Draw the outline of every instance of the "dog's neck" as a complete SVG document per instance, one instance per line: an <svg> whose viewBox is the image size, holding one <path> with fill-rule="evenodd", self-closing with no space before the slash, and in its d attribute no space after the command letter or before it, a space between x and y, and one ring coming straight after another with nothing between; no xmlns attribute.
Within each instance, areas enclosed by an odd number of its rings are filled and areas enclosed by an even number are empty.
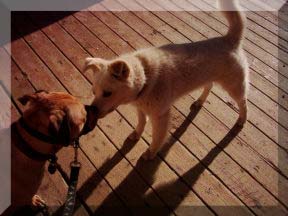
<svg viewBox="0 0 288 216"><path fill-rule="evenodd" d="M29 145L33 150L42 154L48 155L49 154L54 154L58 151L60 150L61 146L59 145L52 145L48 143L44 142L40 140L35 137L31 136L21 125L18 120L18 122L14 123L17 125L15 127L19 136L21 137L20 141L24 142L23 145ZM27 160L31 160L36 162L33 158L29 158L26 154ZM15 141L17 142L18 141L19 143L19 140ZM23 151L22 154L24 155Z"/></svg>

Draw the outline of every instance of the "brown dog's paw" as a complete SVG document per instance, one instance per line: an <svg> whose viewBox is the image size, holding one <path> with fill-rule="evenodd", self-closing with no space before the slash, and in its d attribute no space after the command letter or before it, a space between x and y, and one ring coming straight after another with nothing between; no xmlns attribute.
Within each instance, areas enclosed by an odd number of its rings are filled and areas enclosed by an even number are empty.
<svg viewBox="0 0 288 216"><path fill-rule="evenodd" d="M148 148L141 156L141 158L147 161L152 160L155 158L156 154L155 153L151 153L151 152Z"/></svg>
<svg viewBox="0 0 288 216"><path fill-rule="evenodd" d="M45 202L40 196L36 195L34 195L32 198L31 202L32 206L39 207L40 206L41 207L47 204Z"/></svg>
<svg viewBox="0 0 288 216"><path fill-rule="evenodd" d="M134 130L128 137L129 140L134 141L138 141L140 139L141 135L140 136L136 130Z"/></svg>

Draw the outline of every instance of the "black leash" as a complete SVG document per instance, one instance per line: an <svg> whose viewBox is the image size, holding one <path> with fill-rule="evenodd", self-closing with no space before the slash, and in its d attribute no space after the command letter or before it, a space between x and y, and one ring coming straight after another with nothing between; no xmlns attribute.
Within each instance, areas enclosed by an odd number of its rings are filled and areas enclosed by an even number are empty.
<svg viewBox="0 0 288 216"><path fill-rule="evenodd" d="M80 143L79 144L79 139L76 139L74 143L74 161L71 162L70 167L70 173L69 186L68 190L65 204L62 216L69 216L73 215L76 199L77 186L79 173L81 167L81 163L78 160L78 150Z"/></svg>

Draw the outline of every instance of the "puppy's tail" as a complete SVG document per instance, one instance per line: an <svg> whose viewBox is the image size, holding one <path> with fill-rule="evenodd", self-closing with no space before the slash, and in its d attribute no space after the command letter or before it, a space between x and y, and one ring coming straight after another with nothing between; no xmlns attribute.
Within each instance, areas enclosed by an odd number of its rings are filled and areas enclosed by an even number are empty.
<svg viewBox="0 0 288 216"><path fill-rule="evenodd" d="M229 28L228 32L225 37L228 41L229 39L230 43L237 47L241 45L241 42L244 36L244 32L246 23L246 18L243 12L240 12L240 7L238 4L238 0L219 0L220 6L223 11L223 12L229 23Z"/></svg>

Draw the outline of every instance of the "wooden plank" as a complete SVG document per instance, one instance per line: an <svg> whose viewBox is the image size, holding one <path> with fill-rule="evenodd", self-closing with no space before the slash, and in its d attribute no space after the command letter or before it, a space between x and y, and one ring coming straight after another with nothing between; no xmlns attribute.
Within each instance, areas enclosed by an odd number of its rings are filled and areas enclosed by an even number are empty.
<svg viewBox="0 0 288 216"><path fill-rule="evenodd" d="M57 52L55 48L51 52L57 56L47 55L47 50L43 49L39 49L37 53L39 57L46 55L45 63L61 83L65 85L66 88L69 88L70 92L74 95L82 98L92 96L92 93L90 89L85 87L88 83L88 81L84 79L81 73L79 73L72 63L69 62L67 65L63 66L63 61L65 60L65 56L61 52ZM33 34L28 35L24 37L27 42L29 46L38 48L39 47L49 47L52 45L52 41L47 40L43 42L43 36L42 32L38 31ZM17 25L18 31L23 32L28 26L23 23ZM57 62L53 62L56 58ZM41 43L46 42L43 44Z"/></svg>
<svg viewBox="0 0 288 216"><path fill-rule="evenodd" d="M134 37L138 37L139 39L139 41L131 41L131 42L124 39L124 41L125 41L133 47L136 47L140 49L142 48L146 48L151 46L148 41L143 38L139 38L137 33L132 29L128 26L124 24L121 20L118 19L109 12L96 11L92 11L93 14L104 23L112 30L116 33L117 33L118 37L123 38L121 39L126 38L131 36ZM101 9L102 7L100 8L100 5L97 5L97 8L93 7L91 9ZM129 31L129 36L128 34Z"/></svg>
<svg viewBox="0 0 288 216"><path fill-rule="evenodd" d="M103 41L106 45L109 44L109 47L114 50L117 50L117 52L126 53L132 50L131 46L123 40L118 38L117 34L110 29L102 22L99 19L88 12L84 13L79 12L74 14L75 18L76 18L94 34ZM105 36L109 34L109 38Z"/></svg>
<svg viewBox="0 0 288 216"><path fill-rule="evenodd" d="M261 15L259 16L261 16L267 20L267 16L270 17L271 15L271 17L275 16L279 18L280 16L280 21L283 22L288 22L288 17L286 13L285 15L285 6L284 6L277 11L267 11L267 8L264 7L266 6L262 4L258 1L252 1L250 0L248 1L250 5L253 4L257 11L259 11ZM263 11L267 12L265 14L266 16L263 16ZM275 24L277 27L278 23L277 22L273 24ZM274 22L270 19L268 20L273 23ZM258 23L259 25L264 24L262 23ZM282 4L285 2L281 2Z"/></svg>
<svg viewBox="0 0 288 216"><path fill-rule="evenodd" d="M264 14L269 12L262 11L257 14L255 12L249 11L251 12L246 12L246 13L248 24L247 28L256 33L260 36L266 39L270 42L273 42L274 45L279 46L279 48L281 48L285 51L287 51L288 47L288 45L287 41L282 39L283 38L278 38L278 35L273 33L269 31L269 30L272 24L273 27L275 25L268 22L266 22L267 25L262 26L263 23L259 22L257 22L257 18L263 19L264 18L259 15ZM218 20L224 23L227 22L217 13L211 12L210 14ZM205 6L206 7L211 8L211 11L215 10L215 9L209 0L204 1L202 2ZM243 0L243 5L245 9L245 3L249 4L247 0ZM278 26L278 21L276 25ZM199 5L198 2L197 5ZM198 0L196 1L199 2Z"/></svg>
<svg viewBox="0 0 288 216"><path fill-rule="evenodd" d="M265 28L255 23L253 18L249 18L252 16L249 14L256 15L252 12L246 12L245 14L247 18L247 25L245 35L246 33L246 38L254 44L262 48L267 52L280 59L287 63L287 59L283 54L287 55L288 46L288 42L278 37L277 35L273 34L266 29L267 27L269 30L269 25ZM200 1L198 0L194 1L188 0L189 4L195 5L195 9L199 9L208 8L212 11L216 9L204 1ZM225 18L221 12L206 12L202 11L206 14L212 17L216 17L214 18L227 26L227 22ZM222 28L223 32L219 31L223 34L226 32L227 28ZM211 26L213 26L213 23L211 23ZM282 48L279 51L278 48ZM242 2L245 3L245 0ZM284 47L283 51L282 47ZM205 20L202 21L206 22Z"/></svg>
<svg viewBox="0 0 288 216"><path fill-rule="evenodd" d="M288 17L281 18L281 16L279 17L278 11L266 11L259 5L255 1L247 0L249 1L244 1L250 4L248 5L251 5L252 9L255 10L255 13L260 16L261 16L272 23L275 23L273 24L278 25L279 22L288 22Z"/></svg>
<svg viewBox="0 0 288 216"><path fill-rule="evenodd" d="M59 91L64 91L64 89L61 85L50 72L48 68L39 60L33 52L31 52L29 46L25 43L24 43L23 39L19 39L14 41L11 43L11 49L14 50L23 50L24 52L20 56L19 52L14 51L12 56L15 61L27 75L28 79L34 84L37 89L41 89ZM41 85L36 81L43 79L44 77L45 79ZM37 64L38 67L33 67L34 64ZM42 74L46 74L43 78ZM54 88L52 89L49 87L53 86ZM28 65L27 62L31 62Z"/></svg>
<svg viewBox="0 0 288 216"><path fill-rule="evenodd" d="M140 151L139 153L141 153ZM58 34L57 33L57 35L58 35ZM70 46L71 46L71 45L70 44ZM76 65L76 64L75 63L75 65ZM114 139L114 136L113 137Z"/></svg>
<svg viewBox="0 0 288 216"><path fill-rule="evenodd" d="M269 11L263 11L263 9L259 8L259 6L252 1L247 0L243 0L241 6L242 7L250 9L248 10L252 12L253 12L260 16L262 16L262 17L270 22L275 24L278 25L278 16L277 16L273 13L269 13ZM262 14L260 15L259 15L259 11ZM263 13L264 12L266 13Z"/></svg>

